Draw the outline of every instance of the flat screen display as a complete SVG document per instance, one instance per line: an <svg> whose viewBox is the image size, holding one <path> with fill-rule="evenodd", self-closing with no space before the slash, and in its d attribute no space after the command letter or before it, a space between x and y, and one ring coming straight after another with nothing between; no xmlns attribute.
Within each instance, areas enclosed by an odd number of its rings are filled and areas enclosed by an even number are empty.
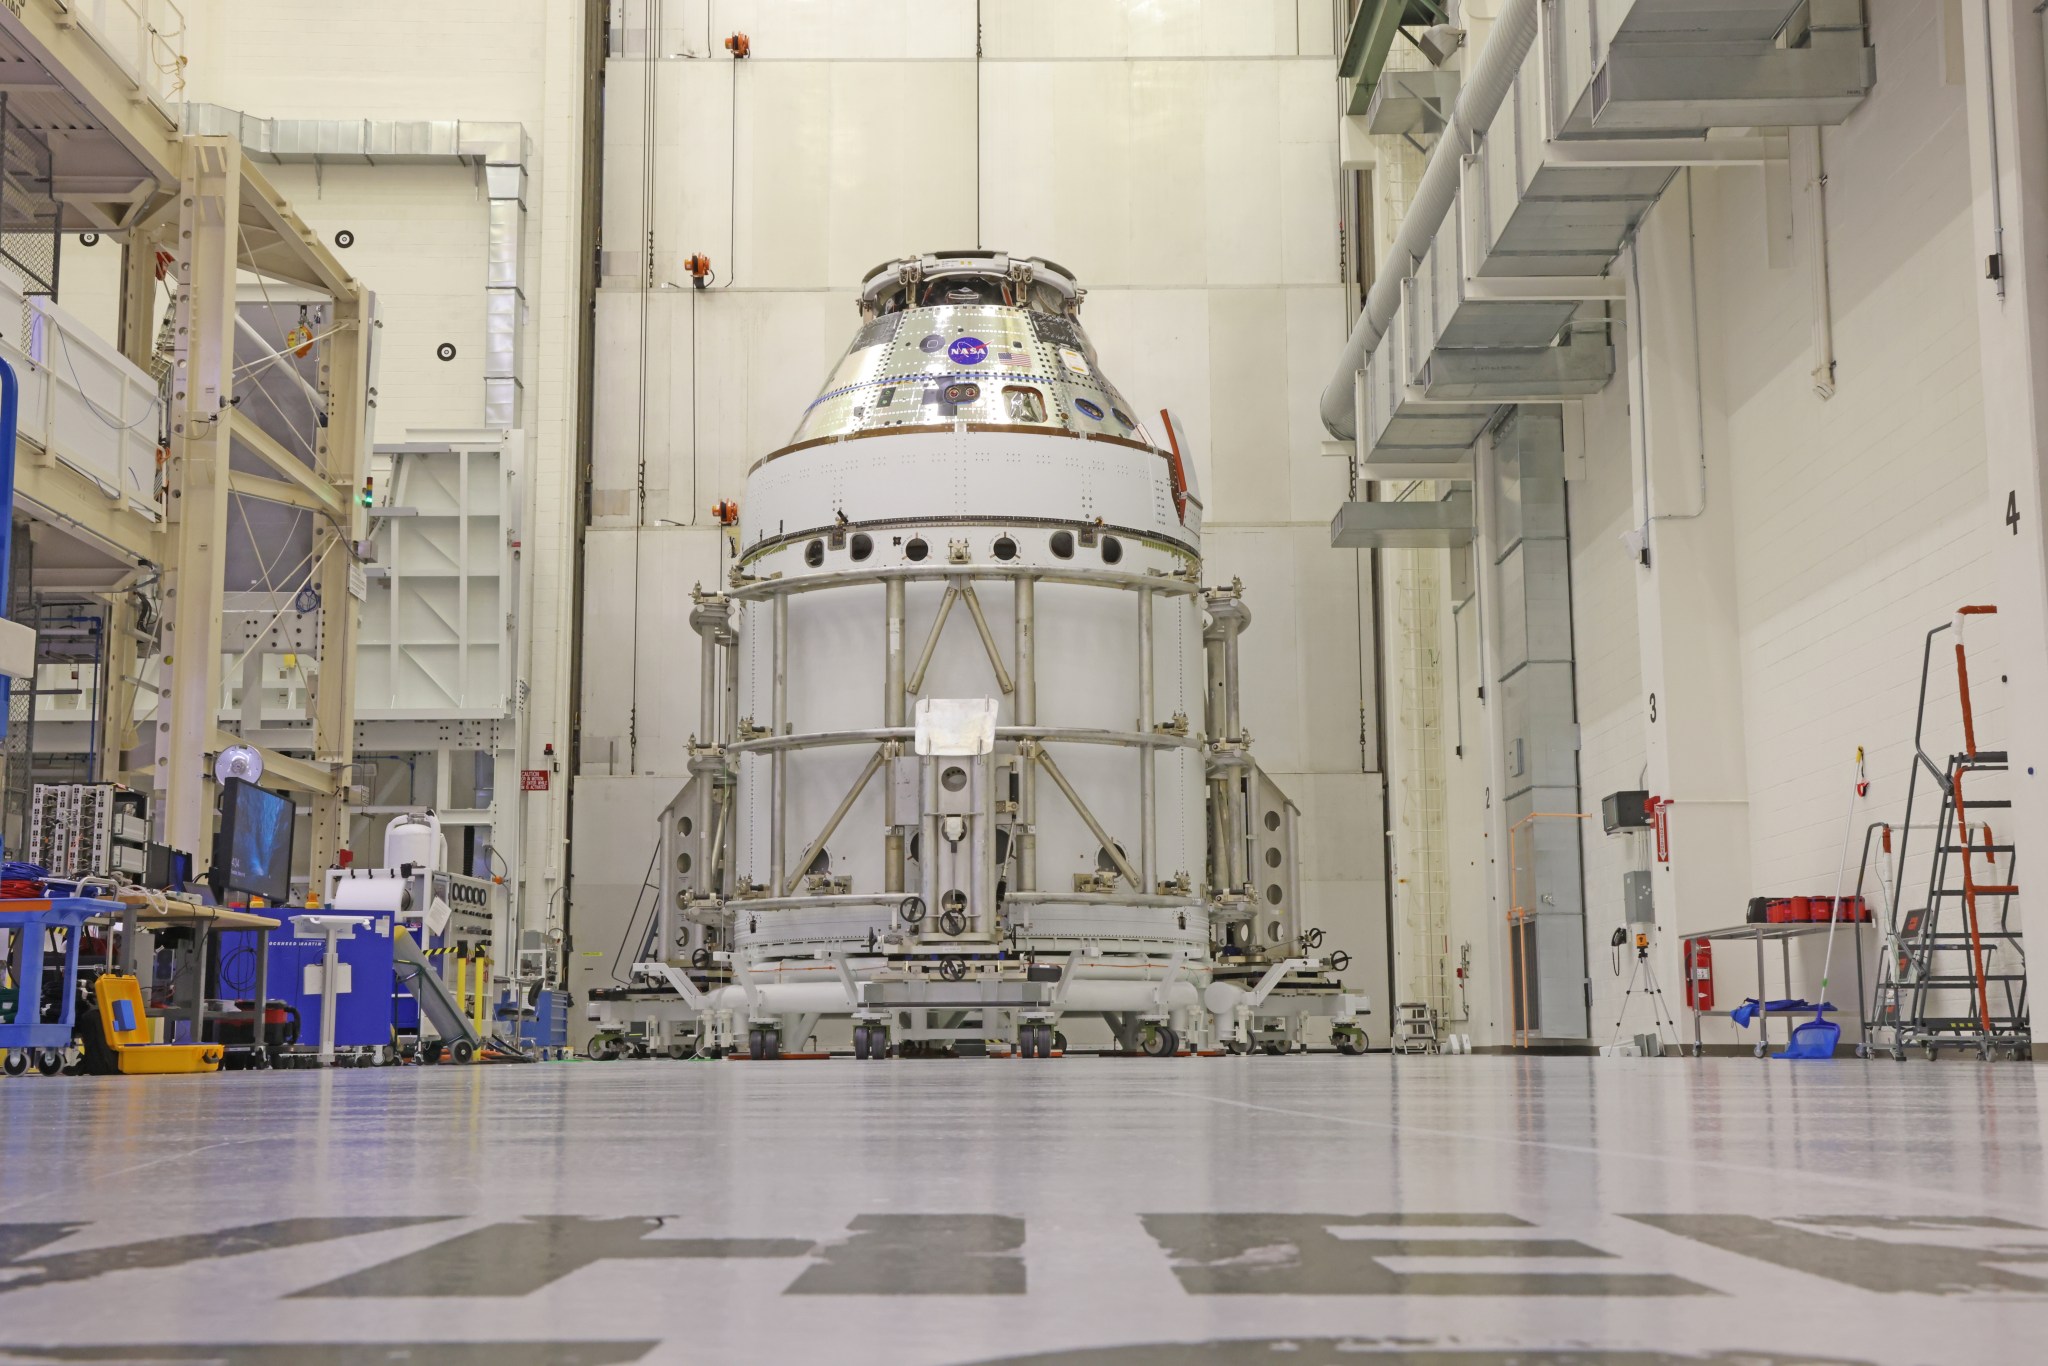
<svg viewBox="0 0 2048 1366"><path fill-rule="evenodd" d="M292 799L260 788L239 778L228 778L224 786L221 813L220 844L226 856L226 888L262 898L271 905L284 905L290 897L295 807Z"/></svg>

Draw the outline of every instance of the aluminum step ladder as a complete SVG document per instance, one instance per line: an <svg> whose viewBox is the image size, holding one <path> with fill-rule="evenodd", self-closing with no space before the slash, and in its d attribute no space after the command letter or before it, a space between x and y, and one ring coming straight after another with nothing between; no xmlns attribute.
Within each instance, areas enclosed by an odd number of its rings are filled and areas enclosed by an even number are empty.
<svg viewBox="0 0 2048 1366"><path fill-rule="evenodd" d="M1895 905L1886 932L1871 1019L1876 1026L1890 1030L1892 1056L1902 1059L1909 1048L1920 1047L1930 1058L1943 1048L1974 1049L1987 1061L2000 1051L2016 1058L2031 1053L2024 949L2015 913L2017 845L2000 841L1986 813L2010 810L2011 800L1973 795L1974 780L2008 771L2008 753L1978 747L1962 628L1967 617L1995 613L1994 607L1963 607L1954 621L1929 631L1926 643L1905 820L1899 832L1896 890L1902 904L1906 895L1910 847L1915 811L1923 775L1935 782L1938 799L1925 902L1914 906ZM1926 750L1927 696L1937 635L1952 630L1956 633L1954 649L1964 747L1938 763Z"/></svg>

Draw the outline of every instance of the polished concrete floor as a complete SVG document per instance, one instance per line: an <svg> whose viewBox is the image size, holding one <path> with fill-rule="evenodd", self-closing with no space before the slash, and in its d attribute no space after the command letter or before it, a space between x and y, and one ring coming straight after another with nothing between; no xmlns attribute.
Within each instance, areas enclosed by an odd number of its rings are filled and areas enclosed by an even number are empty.
<svg viewBox="0 0 2048 1366"><path fill-rule="evenodd" d="M334 1363L876 1362L1311 1363L2048 1362L2048 1202L2035 1071L2023 1064L1379 1057L554 1064L151 1079L0 1078L0 1360Z"/></svg>

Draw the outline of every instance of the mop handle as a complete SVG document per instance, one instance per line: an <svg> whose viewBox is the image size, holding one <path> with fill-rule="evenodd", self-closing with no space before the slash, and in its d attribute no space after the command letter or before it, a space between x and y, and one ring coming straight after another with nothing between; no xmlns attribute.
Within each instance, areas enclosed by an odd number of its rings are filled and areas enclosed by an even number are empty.
<svg viewBox="0 0 2048 1366"><path fill-rule="evenodd" d="M1856 782L1853 784L1841 856L1838 865L1834 896L1831 901L1831 910L1821 982L1817 1018L1823 1018L1832 959L1832 951L1837 926L1841 917L1840 896L1846 872L1847 855L1853 840L1855 810L1857 802L1868 789L1864 771L1864 750L1860 745L1856 752Z"/></svg>

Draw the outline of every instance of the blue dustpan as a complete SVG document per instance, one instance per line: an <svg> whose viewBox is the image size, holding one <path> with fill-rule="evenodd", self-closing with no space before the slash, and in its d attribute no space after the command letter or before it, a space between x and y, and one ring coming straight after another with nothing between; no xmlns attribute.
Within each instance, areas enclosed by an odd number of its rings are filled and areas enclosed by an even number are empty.
<svg viewBox="0 0 2048 1366"><path fill-rule="evenodd" d="M1795 1027L1785 1050L1774 1055L1779 1058L1800 1059L1824 1059L1833 1057L1841 1035L1840 1026L1817 1013L1816 1019Z"/></svg>

